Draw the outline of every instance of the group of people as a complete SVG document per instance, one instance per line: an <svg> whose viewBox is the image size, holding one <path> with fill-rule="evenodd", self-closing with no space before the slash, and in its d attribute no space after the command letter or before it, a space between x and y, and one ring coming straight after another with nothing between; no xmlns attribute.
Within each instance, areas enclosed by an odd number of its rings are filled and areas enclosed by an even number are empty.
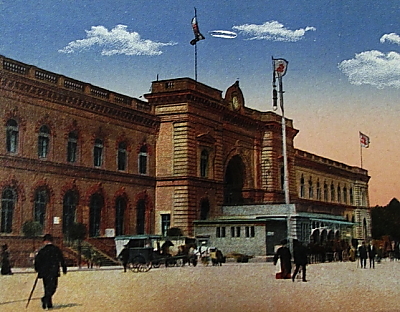
<svg viewBox="0 0 400 312"><path fill-rule="evenodd" d="M306 275L306 267L308 263L308 251L307 247L297 240L293 240L293 257L295 268L293 274L291 274L292 266L292 256L289 247L287 246L288 242L285 238L285 240L281 241L281 246L277 250L273 260L275 266L280 261L280 272L276 273L276 278L281 279L290 279L294 282L296 276L301 269L302 279L303 282L307 282Z"/></svg>
<svg viewBox="0 0 400 312"><path fill-rule="evenodd" d="M375 258L377 254L377 250L375 246L371 243L367 246L363 240L362 245L358 247L358 251L360 262L360 267L366 269L367 259L369 259L369 267L371 268L375 268Z"/></svg>

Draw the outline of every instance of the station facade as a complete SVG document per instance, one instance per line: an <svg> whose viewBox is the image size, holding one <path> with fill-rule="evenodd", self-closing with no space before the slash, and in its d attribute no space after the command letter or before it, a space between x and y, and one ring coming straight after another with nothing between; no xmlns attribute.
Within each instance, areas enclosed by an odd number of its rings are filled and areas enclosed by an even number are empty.
<svg viewBox="0 0 400 312"><path fill-rule="evenodd" d="M22 228L25 222L33 220L41 224L44 232L63 237L73 222L85 223L90 238L112 238L117 235L156 234L165 235L170 227L180 228L185 235L202 237L211 244L222 246L228 251L251 247L253 254L268 254L280 239L290 235L303 241L321 241L334 238L353 238L364 239L370 236L368 189L369 176L367 170L334 161L295 148L294 140L298 130L294 128L292 120L286 118L290 205L284 205L281 116L271 111L263 112L246 107L244 96L237 81L224 92L188 78L181 78L152 82L151 92L145 95L146 101L120 94L4 57L0 57L0 95L3 130L0 134L0 174L1 214L0 237L17 237L23 235Z"/></svg>

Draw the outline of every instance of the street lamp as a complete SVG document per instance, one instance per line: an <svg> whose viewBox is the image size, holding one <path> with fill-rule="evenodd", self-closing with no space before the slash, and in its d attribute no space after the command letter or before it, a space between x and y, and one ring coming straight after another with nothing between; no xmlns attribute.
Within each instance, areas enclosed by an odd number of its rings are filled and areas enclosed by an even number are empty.
<svg viewBox="0 0 400 312"><path fill-rule="evenodd" d="M283 92L282 78L286 73L288 62L284 58L276 59L272 58L273 72L273 107L274 111L277 110L278 102L278 92L279 94L279 101L281 110L282 122L282 144L283 158L284 176L284 180L283 187L284 185L285 203L288 211L287 220L287 237L290 248L292 246L291 235L291 213L289 191L289 178L288 167L286 133L286 123L284 109L283 96L284 90ZM276 79L278 80L279 91L276 90Z"/></svg>

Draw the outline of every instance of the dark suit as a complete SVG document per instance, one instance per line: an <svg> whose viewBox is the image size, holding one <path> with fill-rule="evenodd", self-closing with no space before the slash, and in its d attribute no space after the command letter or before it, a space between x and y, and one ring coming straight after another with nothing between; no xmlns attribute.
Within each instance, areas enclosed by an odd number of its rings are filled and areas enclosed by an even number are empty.
<svg viewBox="0 0 400 312"><path fill-rule="evenodd" d="M375 268L375 257L377 253L376 249L373 245L369 245L367 249L368 255L370 265L370 269L371 267Z"/></svg>
<svg viewBox="0 0 400 312"><path fill-rule="evenodd" d="M65 275L67 270L62 252L58 247L52 244L47 244L42 248L41 248L35 258L35 269L38 273L38 277L43 279L44 291L44 297L42 298L42 302L43 308L52 308L52 297L56 291L58 283L58 278L60 275L60 264Z"/></svg>
<svg viewBox="0 0 400 312"><path fill-rule="evenodd" d="M280 258L281 266L282 279L290 278L291 270L291 256L290 249L285 246L283 246L279 248L278 249L274 257L274 264L275 266L277 262Z"/></svg>
<svg viewBox="0 0 400 312"><path fill-rule="evenodd" d="M359 247L359 253L361 268L366 268L367 251L367 248L364 243Z"/></svg>
<svg viewBox="0 0 400 312"><path fill-rule="evenodd" d="M302 280L306 282L306 266L308 262L308 249L303 245L299 243L294 247L293 255L294 257L294 262L296 266L292 278L293 282L295 278L301 266L302 269Z"/></svg>

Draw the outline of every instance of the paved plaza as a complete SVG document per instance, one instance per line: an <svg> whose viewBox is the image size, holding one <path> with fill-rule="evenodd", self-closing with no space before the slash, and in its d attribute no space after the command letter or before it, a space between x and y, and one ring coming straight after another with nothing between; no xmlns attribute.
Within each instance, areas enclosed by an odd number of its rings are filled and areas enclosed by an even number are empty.
<svg viewBox="0 0 400 312"><path fill-rule="evenodd" d="M313 264L308 266L307 278L308 282L275 279L275 268L271 262L250 262L246 263L229 262L220 267L209 266L160 268L144 273L123 272L121 268L114 267L89 270L85 269L70 268L69 274L59 278L59 288L53 299L55 311L73 312L78 311L92 312L99 311L122 312L126 311L175 312L233 312L260 311L283 312L300 311L325 312L336 311L389 312L400 311L400 262L384 261L373 269L360 269L355 262ZM0 276L0 312L42 311L40 301L43 291L40 279L29 306L25 308L29 294L36 276L31 270L15 269L15 274L11 276Z"/></svg>

